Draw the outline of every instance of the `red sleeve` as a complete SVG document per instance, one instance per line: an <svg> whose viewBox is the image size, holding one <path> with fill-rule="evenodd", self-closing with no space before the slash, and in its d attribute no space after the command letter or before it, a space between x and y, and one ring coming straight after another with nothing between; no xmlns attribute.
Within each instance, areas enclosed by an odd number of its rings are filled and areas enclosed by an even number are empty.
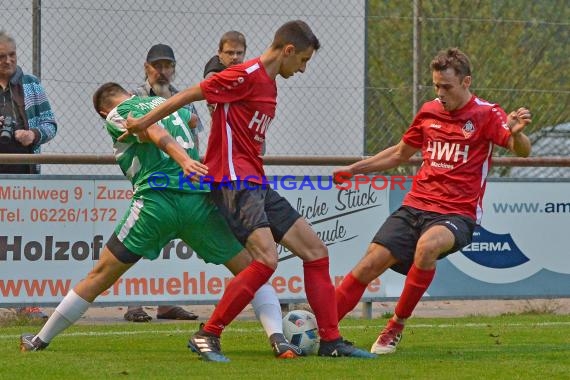
<svg viewBox="0 0 570 380"><path fill-rule="evenodd" d="M507 125L507 116L505 112L499 105L496 105L490 109L489 114L487 127L485 131L486 138L495 144L499 146L506 147L509 139L511 135L510 131Z"/></svg>
<svg viewBox="0 0 570 380"><path fill-rule="evenodd" d="M231 67L208 78L200 83L200 87L207 102L211 104L236 102L246 97L251 90L253 81L252 75L247 74L244 70L240 70Z"/></svg>
<svg viewBox="0 0 570 380"><path fill-rule="evenodd" d="M408 129L404 134L402 139L406 144L418 149L421 149L423 145L423 139L424 141L422 126L422 114L421 109L416 115L412 123Z"/></svg>

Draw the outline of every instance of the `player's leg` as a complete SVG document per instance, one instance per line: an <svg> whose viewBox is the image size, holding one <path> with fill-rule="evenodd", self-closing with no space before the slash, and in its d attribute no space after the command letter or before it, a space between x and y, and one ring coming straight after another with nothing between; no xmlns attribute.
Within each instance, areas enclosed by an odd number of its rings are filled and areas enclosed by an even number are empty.
<svg viewBox="0 0 570 380"><path fill-rule="evenodd" d="M181 194L169 191L151 191L139 197L145 206L141 215L144 223L140 222L136 233L144 233L143 238L136 242L131 240L126 243L137 252L147 256L151 259L155 258L158 253L170 240L175 238L175 231L179 228L177 216L181 211L172 207L172 202L179 198ZM199 316L175 305L160 305L157 309L157 319L188 320L195 320ZM142 305L129 306L124 316L126 320L134 322L149 322L153 318L144 311Z"/></svg>
<svg viewBox="0 0 570 380"><path fill-rule="evenodd" d="M195 205L187 205L184 210L193 207L195 217L183 225L189 226L196 222L198 228L189 228L184 233L185 241L191 245L204 261L218 264L225 263L244 248L233 235L240 236L254 247L253 260L233 278L226 288L212 315L200 330L191 337L191 342L203 359L214 361L229 361L221 353L219 339L224 327L230 324L253 298L256 291L268 281L277 264L276 251L269 228L263 227L265 215L263 211L263 194L243 189L238 195L234 189L224 187L224 192L212 192L212 199L219 201L218 208L202 196L202 201L196 199ZM270 252L275 251L273 260L260 257L259 252ZM244 225L236 215L243 216L252 224ZM218 209L225 213L227 224ZM234 229L231 234L228 230L228 225Z"/></svg>
<svg viewBox="0 0 570 380"><path fill-rule="evenodd" d="M391 267L401 273L398 267L405 263L412 263L416 244L419 234L412 226L416 223L411 213L405 208L400 208L388 217L376 233L364 256L346 276L336 290L337 310L339 321L358 304L369 283Z"/></svg>
<svg viewBox="0 0 570 380"><path fill-rule="evenodd" d="M474 221L460 216L449 216L433 213L409 210L418 217L417 229L420 234L415 250L413 262L406 265L409 260L403 260L401 273L407 273L404 288L395 308L395 313L372 346L371 351L382 354L395 352L397 346L401 339L406 320L411 316L415 308L433 280L435 273L436 261L448 254L458 250L471 242L473 230L475 225Z"/></svg>
<svg viewBox="0 0 570 380"><path fill-rule="evenodd" d="M417 304L433 280L435 273L436 261L439 256L453 247L455 240L454 236L448 228L439 225L428 228L418 241L414 261L406 277L404 287L395 309L394 320L402 325L408 317L409 318Z"/></svg>
<svg viewBox="0 0 570 380"><path fill-rule="evenodd" d="M307 299L316 317L321 340L318 355L325 356L373 357L375 356L346 343L342 338L338 328L337 310L335 302L331 302L335 296L335 290L330 277L328 252L327 248L307 222L287 201L274 191L270 190L266 198L266 208L275 240L287 248L303 260L304 283Z"/></svg>
<svg viewBox="0 0 570 380"><path fill-rule="evenodd" d="M275 356L282 359L295 358L303 355L303 351L298 347L288 342L283 333L283 327L281 307L275 289L270 285L266 283L257 291L251 303L254 309L256 317L261 323L268 337ZM224 264L234 275L235 275L247 267L252 260L251 254L244 249L237 255Z"/></svg>
<svg viewBox="0 0 570 380"><path fill-rule="evenodd" d="M371 352L379 354L387 354L394 353L402 337L402 332L405 326L406 321L411 315L423 295L433 280L435 273L435 263L439 254L448 250L454 245L454 236L448 229L442 226L436 226L428 229L418 240L416 251L416 257L407 274L402 293L396 305L394 316L388 322L371 348ZM421 263L422 268L416 264L416 260Z"/></svg>
<svg viewBox="0 0 570 380"><path fill-rule="evenodd" d="M270 252L275 249L275 245L270 246L267 242L269 238L272 243L271 233L268 228L259 228L252 233L248 239L246 246L248 250L253 255L253 261L244 269L236 275L228 285L223 295L211 316L204 326L204 330L217 336L220 336L224 327L230 324L252 300L256 291L267 282L275 270L276 264L276 259L273 265L267 265L269 260L264 260L265 252Z"/></svg>
<svg viewBox="0 0 570 380"><path fill-rule="evenodd" d="M330 341L340 338L336 313L336 306L331 301L334 297L334 287L330 278L328 251L324 244L303 218L298 218L287 231L279 243L281 244L303 260L303 266L305 289L308 302L313 310L318 323L321 340Z"/></svg>
<svg viewBox="0 0 570 380"><path fill-rule="evenodd" d="M228 303L222 302L226 294L222 298L210 320L206 323L205 330L215 333L221 333L221 330L215 331L216 319L221 324L226 325L237 316L252 299L256 291L267 282L277 267L277 252L269 226L264 204L266 188L243 182L234 182L232 187L221 187L212 191L211 197L233 234L242 245L246 247L252 258L252 262L237 275L226 289L228 296Z"/></svg>
<svg viewBox="0 0 570 380"><path fill-rule="evenodd" d="M221 354L220 337L224 328L230 324L253 298L255 293L267 282L275 270L258 260L254 260L243 270L237 274L227 286L214 311L206 323L202 326L200 330L191 337L191 342L203 359L210 361L223 362L230 360ZM252 235L261 231L261 229L257 229ZM258 234L258 238L262 241L261 234Z"/></svg>
<svg viewBox="0 0 570 380"><path fill-rule="evenodd" d="M176 216L177 210L171 206L169 191L162 192L151 191L132 199L131 205L117 225L113 234L108 241L98 262L86 279L80 282L64 299L36 337L22 336L20 349L29 351L38 349L33 342L44 342L45 347L55 336L78 320L97 296L112 285L126 270L143 257L150 259L155 259L164 245L172 239L173 227L177 222Z"/></svg>
<svg viewBox="0 0 570 380"><path fill-rule="evenodd" d="M413 263L407 275L403 291L395 310L395 322L403 323L412 313L417 304L431 283L435 275L436 261L445 255L459 250L471 242L473 230L475 225L474 221L460 216L449 216L431 213L427 213L428 217L422 219L427 220L422 227L422 232L417 244Z"/></svg>
<svg viewBox="0 0 570 380"><path fill-rule="evenodd" d="M344 278L335 291L337 314L339 321L343 319L348 313L354 309L362 297L369 283L371 282L393 265L397 263L397 259L393 256L387 248L379 244L373 242L368 247L366 254Z"/></svg>
<svg viewBox="0 0 570 380"><path fill-rule="evenodd" d="M103 249L100 258L95 266L82 281L77 284L64 298L60 303L37 335L29 334L23 334L20 343L20 349L23 351L34 351L46 348L53 338L80 319L96 297L111 286L114 282L138 260L140 256L136 257L135 261L127 262L123 262L109 249L109 245L119 242L114 234Z"/></svg>
<svg viewBox="0 0 570 380"><path fill-rule="evenodd" d="M407 274L413 262L417 242L421 234L421 211L403 206L390 215L382 225L373 238L372 243L379 247L383 247L383 250L376 250L375 254L368 258L375 261L369 265L376 270L385 270L384 266L388 266L393 270L404 275ZM398 324L396 321L390 320L374 342L370 351L379 354L393 352L401 339L402 335L403 325ZM361 267L359 271L355 273L358 278L364 278L366 267Z"/></svg>

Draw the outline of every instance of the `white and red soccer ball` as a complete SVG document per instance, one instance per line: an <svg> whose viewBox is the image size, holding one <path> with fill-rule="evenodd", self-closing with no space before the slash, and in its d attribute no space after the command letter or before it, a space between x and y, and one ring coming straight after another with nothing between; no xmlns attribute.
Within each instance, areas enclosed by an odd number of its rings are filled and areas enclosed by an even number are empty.
<svg viewBox="0 0 570 380"><path fill-rule="evenodd" d="M315 316L310 312L303 310L293 310L286 314L283 319L283 333L289 342L301 348L307 355L314 354L318 351L319 341L318 328Z"/></svg>

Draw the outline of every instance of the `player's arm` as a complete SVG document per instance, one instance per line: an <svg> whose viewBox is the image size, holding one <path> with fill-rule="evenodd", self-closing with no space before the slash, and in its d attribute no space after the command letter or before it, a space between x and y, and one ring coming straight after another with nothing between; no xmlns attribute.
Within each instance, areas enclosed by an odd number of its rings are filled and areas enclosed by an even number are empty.
<svg viewBox="0 0 570 380"><path fill-rule="evenodd" d="M198 121L198 117L196 114L192 113L190 113L190 117L188 121L187 122L188 126L192 129L194 129L197 127Z"/></svg>
<svg viewBox="0 0 570 380"><path fill-rule="evenodd" d="M333 170L333 179L341 176L347 179L356 174L364 174L372 172L379 172L394 168L408 161L410 158L418 149L406 144L402 139L398 144L390 147L369 158L362 160L347 166L337 168Z"/></svg>
<svg viewBox="0 0 570 380"><path fill-rule="evenodd" d="M216 107L216 106L215 102L214 104L208 103L207 106L210 115L212 115ZM204 79L208 79L209 78L218 72L219 71L211 71L206 74L205 73Z"/></svg>
<svg viewBox="0 0 570 380"><path fill-rule="evenodd" d="M128 117L125 126L128 132L131 134L143 131L151 125L186 105L196 101L203 100L204 96L199 84L185 89L169 98L165 101L140 118L135 118L130 115ZM118 139L121 141L124 137L122 136Z"/></svg>
<svg viewBox="0 0 570 380"><path fill-rule="evenodd" d="M511 135L508 141L507 146L508 149L519 157L529 157L531 150L531 144L530 140L523 132L524 128L532 122L532 116L529 110L523 107L508 114L507 119L507 125L511 132Z"/></svg>
<svg viewBox="0 0 570 380"><path fill-rule="evenodd" d="M149 128L142 132L138 133L139 139L141 141L149 141L155 144L159 148L166 153L175 161L179 164L183 171L185 176L191 175L204 176L208 173L208 168L203 164L190 158L185 150L180 145L167 131L156 124L152 124Z"/></svg>

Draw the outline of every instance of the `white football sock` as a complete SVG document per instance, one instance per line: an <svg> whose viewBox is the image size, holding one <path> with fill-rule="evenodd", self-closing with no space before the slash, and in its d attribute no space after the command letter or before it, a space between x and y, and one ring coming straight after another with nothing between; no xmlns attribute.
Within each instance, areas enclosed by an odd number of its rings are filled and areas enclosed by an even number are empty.
<svg viewBox="0 0 570 380"><path fill-rule="evenodd" d="M36 336L40 338L43 342L48 343L56 336L64 330L76 322L85 312L91 304L75 293L72 289L60 303L56 308L54 312L50 317L41 330Z"/></svg>
<svg viewBox="0 0 570 380"><path fill-rule="evenodd" d="M282 316L280 304L276 294L274 288L268 284L264 284L255 294L254 298L251 303L254 309L257 318L261 323L268 337L275 333L283 334L282 320Z"/></svg>

